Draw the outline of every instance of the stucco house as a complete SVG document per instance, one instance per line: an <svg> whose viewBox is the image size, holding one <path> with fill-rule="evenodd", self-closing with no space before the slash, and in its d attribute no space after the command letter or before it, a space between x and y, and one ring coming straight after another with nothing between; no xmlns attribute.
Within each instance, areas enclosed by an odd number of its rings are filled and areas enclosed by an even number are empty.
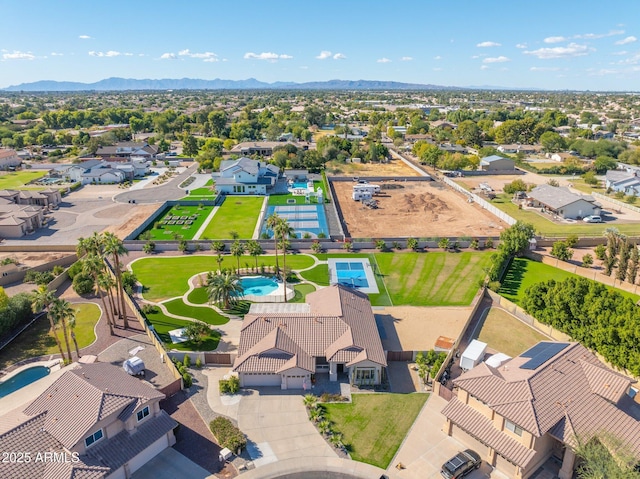
<svg viewBox="0 0 640 479"><path fill-rule="evenodd" d="M150 145L146 142L119 142L112 146L106 146L98 148L95 155L100 158L116 157L129 159L133 157L144 158L145 160L149 160L155 158L159 150L157 145Z"/></svg>
<svg viewBox="0 0 640 479"><path fill-rule="evenodd" d="M32 233L43 226L44 221L43 208L39 206L17 204L5 199L0 198L0 238L19 238L27 234Z"/></svg>
<svg viewBox="0 0 640 479"><path fill-rule="evenodd" d="M160 409L159 401L166 396L146 383L125 373L120 367L105 363L84 364L64 373L48 388L27 406L22 406L0 418L0 448L4 451L17 451L30 454L31 462L2 464L2 477L73 479L78 478L105 479L126 479L165 449L175 444L174 428L178 425L167 413ZM49 460L36 460L39 454L50 453Z"/></svg>
<svg viewBox="0 0 640 479"><path fill-rule="evenodd" d="M22 163L22 159L18 155L16 151L12 149L6 149L0 148L0 170L5 170L17 167Z"/></svg>
<svg viewBox="0 0 640 479"><path fill-rule="evenodd" d="M55 207L62 201L61 195L59 190L51 188L39 191L31 190L0 190L0 199L8 200L8 202L20 205L32 205L46 207L52 206Z"/></svg>
<svg viewBox="0 0 640 479"><path fill-rule="evenodd" d="M264 195L271 191L282 177L280 170L277 166L243 157L236 160L226 160L221 162L220 171L212 174L215 183L215 187L217 191L223 194L251 194Z"/></svg>
<svg viewBox="0 0 640 479"><path fill-rule="evenodd" d="M238 353L232 369L239 374L241 386L276 386L282 389L305 389L311 387L313 374L328 374L330 381L337 381L340 373L347 373L350 383L372 385L381 383L387 362L369 300L367 295L342 285L332 285L307 295L305 304L285 303L254 303L242 324Z"/></svg>
<svg viewBox="0 0 640 479"><path fill-rule="evenodd" d="M558 478L571 479L576 463L575 448L579 440L585 442L602 433L609 434L622 441L623 446L640 459L640 404L635 403L630 394L632 380L606 367L589 350L577 343L541 342L520 355L505 362L495 369L483 362L453 381L458 393L441 411L446 418L444 431L477 451L487 462L514 479L528 479L547 460L557 460L562 464Z"/></svg>
<svg viewBox="0 0 640 479"><path fill-rule="evenodd" d="M288 145L292 145L303 150L308 150L310 145L306 142L296 142L284 140L280 141L266 141L246 142L242 142L234 146L230 151L230 153L242 156L248 156L257 155L265 157L269 157L273 155L273 151L274 149Z"/></svg>
<svg viewBox="0 0 640 479"><path fill-rule="evenodd" d="M126 180L126 174L122 171L113 167L107 162L101 159L90 159L74 165L65 165L55 169L55 174L65 178L69 181L74 182L79 182L84 185L89 184L110 184L119 183Z"/></svg>
<svg viewBox="0 0 640 479"><path fill-rule="evenodd" d="M513 160L496 155L491 155L480 160L479 170L488 171L495 171L499 170L508 171L515 171L515 164L514 160Z"/></svg>
<svg viewBox="0 0 640 479"><path fill-rule="evenodd" d="M531 207L542 208L551 213L563 218L574 219L581 219L587 216L594 215L600 215L602 207L591 195L581 195L573 193L566 187L555 187L547 184L543 184L536 187L529 192L525 201L527 205Z"/></svg>
<svg viewBox="0 0 640 479"><path fill-rule="evenodd" d="M608 170L605 179L605 187L614 191L621 191L628 195L640 195L640 178L638 175L638 170Z"/></svg>

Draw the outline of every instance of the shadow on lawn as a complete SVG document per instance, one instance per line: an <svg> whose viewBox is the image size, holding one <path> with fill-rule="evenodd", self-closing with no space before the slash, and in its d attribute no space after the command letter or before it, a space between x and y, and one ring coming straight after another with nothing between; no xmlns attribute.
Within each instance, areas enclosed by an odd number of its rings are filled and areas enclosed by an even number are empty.
<svg viewBox="0 0 640 479"><path fill-rule="evenodd" d="M526 260L518 258L514 258L509 266L502 283L499 293L514 298L518 296L518 292L522 284L523 278L527 271L528 262Z"/></svg>

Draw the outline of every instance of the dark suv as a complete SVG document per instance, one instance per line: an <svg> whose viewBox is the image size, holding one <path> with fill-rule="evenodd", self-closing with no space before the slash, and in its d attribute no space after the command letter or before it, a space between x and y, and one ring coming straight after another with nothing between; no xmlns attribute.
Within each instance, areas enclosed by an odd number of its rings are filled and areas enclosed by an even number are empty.
<svg viewBox="0 0 640 479"><path fill-rule="evenodd" d="M474 450L467 449L467 450L460 452L444 464L441 469L441 475L447 479L459 479L476 469L480 467L482 462L480 457Z"/></svg>

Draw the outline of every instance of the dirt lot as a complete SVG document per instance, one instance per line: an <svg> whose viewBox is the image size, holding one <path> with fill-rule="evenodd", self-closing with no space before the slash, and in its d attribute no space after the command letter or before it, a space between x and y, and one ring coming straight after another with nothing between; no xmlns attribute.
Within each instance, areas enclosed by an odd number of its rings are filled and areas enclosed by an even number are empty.
<svg viewBox="0 0 640 479"><path fill-rule="evenodd" d="M123 239L132 232L161 206L157 204L139 205L132 206L127 204L115 205L110 209L97 212L94 216L100 218L121 218L117 223L109 226L102 231L106 232L111 232L121 239Z"/></svg>
<svg viewBox="0 0 640 479"><path fill-rule="evenodd" d="M401 161L402 160L392 160L387 163L340 163L332 162L327 165L327 174L330 176L419 176L418 173Z"/></svg>
<svg viewBox="0 0 640 479"><path fill-rule="evenodd" d="M379 209L369 209L351 198L353 182L333 182L337 198L343 213L345 222L350 236L358 238L392 237L404 237L413 236L422 238L427 237L454 236L498 236L507 225L477 205L467 203L461 194L455 192L436 182L410 182L394 183L399 189L383 189L382 194L375 197L378 201Z"/></svg>

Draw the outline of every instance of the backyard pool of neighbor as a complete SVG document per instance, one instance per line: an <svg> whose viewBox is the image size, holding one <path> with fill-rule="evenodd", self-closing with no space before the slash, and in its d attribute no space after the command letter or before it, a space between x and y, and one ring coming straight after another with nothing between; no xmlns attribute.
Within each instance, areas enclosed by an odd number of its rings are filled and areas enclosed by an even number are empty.
<svg viewBox="0 0 640 479"><path fill-rule="evenodd" d="M0 398L4 397L36 381L45 377L50 374L50 368L43 366L36 366L24 370L6 380L0 382Z"/></svg>

